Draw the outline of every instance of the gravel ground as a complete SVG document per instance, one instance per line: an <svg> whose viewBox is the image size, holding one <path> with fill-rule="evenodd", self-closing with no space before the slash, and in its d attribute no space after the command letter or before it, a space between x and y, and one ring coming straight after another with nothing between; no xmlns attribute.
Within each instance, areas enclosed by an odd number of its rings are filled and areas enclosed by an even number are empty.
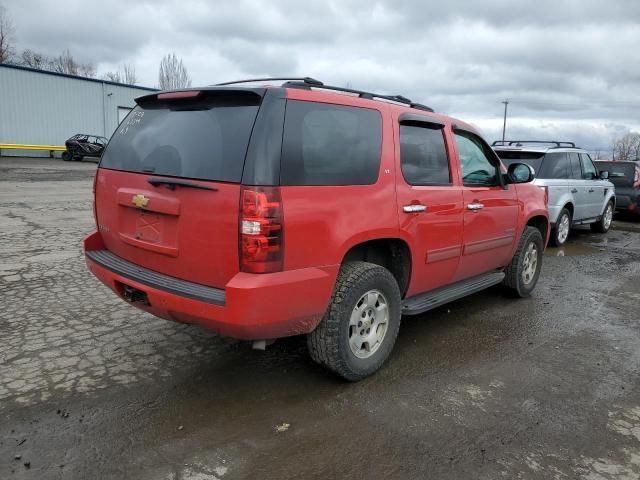
<svg viewBox="0 0 640 480"><path fill-rule="evenodd" d="M0 479L183 479L188 480L322 478L407 478L640 479L640 233L637 222L618 221L607 235L594 235L586 228L574 233L565 249L548 249L539 286L530 300L506 299L497 287L418 317L405 318L392 359L377 375L357 384L343 383L308 360L303 338L280 340L265 352L251 351L249 344L220 338L199 328L159 320L124 304L85 270L80 239L92 229L91 184L96 164L43 159L0 158Z"/></svg>

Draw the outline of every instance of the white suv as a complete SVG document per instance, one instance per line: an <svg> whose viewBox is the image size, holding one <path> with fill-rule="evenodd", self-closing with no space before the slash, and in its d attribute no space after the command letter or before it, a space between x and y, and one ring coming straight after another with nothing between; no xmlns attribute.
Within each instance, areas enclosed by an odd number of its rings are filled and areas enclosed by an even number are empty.
<svg viewBox="0 0 640 480"><path fill-rule="evenodd" d="M552 245L559 246L565 243L572 225L590 224L593 231L606 233L610 228L615 205L615 196L614 185L608 181L608 171L598 172L586 150L576 148L574 142L512 141L496 141L491 145L507 167L513 162L526 163L533 168L535 177L534 184L547 189L549 201L549 219L553 229L550 239Z"/></svg>

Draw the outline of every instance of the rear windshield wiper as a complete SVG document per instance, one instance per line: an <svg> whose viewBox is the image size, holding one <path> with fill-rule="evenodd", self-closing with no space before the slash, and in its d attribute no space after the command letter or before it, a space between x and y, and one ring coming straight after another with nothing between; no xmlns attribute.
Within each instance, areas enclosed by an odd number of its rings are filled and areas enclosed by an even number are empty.
<svg viewBox="0 0 640 480"><path fill-rule="evenodd" d="M214 191L219 190L216 188L187 181L179 180L173 180L158 178L149 177L147 180L148 183L156 187L158 186L165 185L171 190L175 190L177 186L189 188L193 188Z"/></svg>

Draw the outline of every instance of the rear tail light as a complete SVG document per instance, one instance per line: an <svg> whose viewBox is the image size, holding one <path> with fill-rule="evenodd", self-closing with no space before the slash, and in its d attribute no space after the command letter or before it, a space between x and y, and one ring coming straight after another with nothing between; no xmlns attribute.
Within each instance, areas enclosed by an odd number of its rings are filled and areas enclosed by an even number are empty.
<svg viewBox="0 0 640 480"><path fill-rule="evenodd" d="M278 187L243 187L241 195L241 201L239 229L240 271L254 273L268 273L281 271L283 267L283 213L280 192Z"/></svg>

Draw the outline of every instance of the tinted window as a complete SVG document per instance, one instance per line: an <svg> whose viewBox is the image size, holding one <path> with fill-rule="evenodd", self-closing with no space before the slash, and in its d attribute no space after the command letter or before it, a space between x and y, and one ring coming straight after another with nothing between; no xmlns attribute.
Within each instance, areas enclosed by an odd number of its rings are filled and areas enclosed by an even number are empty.
<svg viewBox="0 0 640 480"><path fill-rule="evenodd" d="M407 125L400 125L400 142L401 164L402 173L407 183L414 185L443 185L450 184L449 162L447 157L442 129L429 128Z"/></svg>
<svg viewBox="0 0 640 480"><path fill-rule="evenodd" d="M590 158L587 154L582 154L581 152L580 156L582 167L583 174L583 178L589 180L597 178L597 173L595 167L592 162Z"/></svg>
<svg viewBox="0 0 640 480"><path fill-rule="evenodd" d="M571 175L569 178L574 179L582 179L582 172L579 155L580 154L572 152L567 154L570 157Z"/></svg>
<svg viewBox="0 0 640 480"><path fill-rule="evenodd" d="M636 165L632 163L602 162L595 162L598 171L608 171L610 176L609 180L616 186L631 186L636 180Z"/></svg>
<svg viewBox="0 0 640 480"><path fill-rule="evenodd" d="M245 154L258 108L260 97L254 94L227 94L213 95L197 102L190 101L187 105L179 102L165 104L137 106L119 126L106 149L101 162L101 167L112 169L209 180L239 182L241 178Z"/></svg>
<svg viewBox="0 0 640 480"><path fill-rule="evenodd" d="M490 149L480 138L473 134L465 131L455 131L455 138L461 164L463 183L465 185L486 185L488 186L497 184L497 169L489 153Z"/></svg>
<svg viewBox="0 0 640 480"><path fill-rule="evenodd" d="M540 172L542 164L542 160L544 155L543 153L536 152L506 151L496 150L496 154L500 157L503 163L508 167L514 163L523 163L527 164L533 168L536 178Z"/></svg>
<svg viewBox="0 0 640 480"><path fill-rule="evenodd" d="M281 185L341 185L374 184L378 177L381 152L381 116L377 110L300 101L287 101L281 163Z"/></svg>
<svg viewBox="0 0 640 480"><path fill-rule="evenodd" d="M565 152L552 152L545 155L539 178L550 179L567 179L570 177L571 167L569 158Z"/></svg>

